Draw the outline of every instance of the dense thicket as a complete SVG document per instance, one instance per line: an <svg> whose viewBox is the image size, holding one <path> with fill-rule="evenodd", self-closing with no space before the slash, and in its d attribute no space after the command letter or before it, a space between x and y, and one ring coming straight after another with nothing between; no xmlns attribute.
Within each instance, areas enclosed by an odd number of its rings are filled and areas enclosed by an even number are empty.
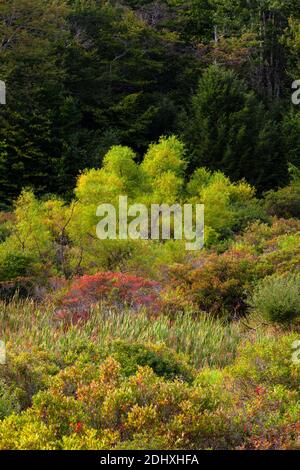
<svg viewBox="0 0 300 470"><path fill-rule="evenodd" d="M204 166L212 170L221 170L234 180L244 177L261 191L286 184L288 178L287 162L299 166L300 132L300 111L291 105L291 82L300 77L299 51L300 47L300 6L298 0L193 0L115 1L93 0L8 0L0 4L0 78L7 83L7 105L0 107L0 199L2 207L10 203L24 186L32 186L38 194L51 193L69 195L80 170L100 166L104 155L113 144L129 145L141 157L149 144L163 135L177 134L187 145L191 170Z"/></svg>

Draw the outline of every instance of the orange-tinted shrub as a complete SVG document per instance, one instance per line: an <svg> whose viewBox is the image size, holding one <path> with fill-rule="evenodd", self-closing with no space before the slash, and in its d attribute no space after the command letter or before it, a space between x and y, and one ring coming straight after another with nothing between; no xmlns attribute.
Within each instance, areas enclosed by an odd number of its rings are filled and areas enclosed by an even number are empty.
<svg viewBox="0 0 300 470"><path fill-rule="evenodd" d="M246 302L247 292L252 290L253 283L260 277L258 266L258 257L244 250L232 249L221 255L211 254L201 260L198 267L175 266L171 269L172 289L177 285L177 290L185 301L189 301L196 309L218 316L225 316L231 319L239 318L245 314L247 306Z"/></svg>

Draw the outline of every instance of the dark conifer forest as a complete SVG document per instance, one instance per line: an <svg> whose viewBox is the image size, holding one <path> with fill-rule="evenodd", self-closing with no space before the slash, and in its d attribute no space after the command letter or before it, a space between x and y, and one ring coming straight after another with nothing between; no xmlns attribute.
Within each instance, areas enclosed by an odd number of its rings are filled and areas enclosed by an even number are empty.
<svg viewBox="0 0 300 470"><path fill-rule="evenodd" d="M234 180L245 178L261 192L284 185L288 180L287 163L299 166L300 126L299 110L291 105L292 83L300 77L299 62L300 36L300 6L298 1L224 0L87 1L5 0L0 4L0 76L7 86L7 106L1 108L0 161L1 205L10 204L24 186L33 187L38 194L60 194L69 198L80 170L101 167L104 156L112 145L130 146L141 158L149 144L164 136L175 134L187 145L189 171L204 166L211 170L220 170Z"/></svg>

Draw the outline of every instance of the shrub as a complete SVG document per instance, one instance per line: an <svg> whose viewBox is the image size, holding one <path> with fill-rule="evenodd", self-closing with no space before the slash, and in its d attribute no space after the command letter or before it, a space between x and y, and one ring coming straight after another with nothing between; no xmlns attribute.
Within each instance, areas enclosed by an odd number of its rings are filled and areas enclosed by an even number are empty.
<svg viewBox="0 0 300 470"><path fill-rule="evenodd" d="M240 444L237 449L260 450L293 449L296 444L300 436L299 431L299 419L300 415L299 396L296 392L291 391L280 385L276 385L268 388L258 386L252 389L252 393L248 391L250 395L246 404L244 398L241 398L246 406L243 407L241 401L238 405L234 418L236 427L242 435Z"/></svg>
<svg viewBox="0 0 300 470"><path fill-rule="evenodd" d="M300 375L300 365L294 364L292 360L292 355L293 351L292 346L295 341L299 338L296 332L284 335L270 336L264 336L253 341L249 340L245 341L238 349L237 356L235 363L227 369L231 375L246 387L252 387L262 386L266 388L279 384L284 386L289 389L299 391Z"/></svg>
<svg viewBox="0 0 300 470"><path fill-rule="evenodd" d="M30 277L18 277L13 280L2 282L0 282L0 299L6 301L10 301L16 296L19 298L27 298L33 296L37 290L36 287L35 279Z"/></svg>
<svg viewBox="0 0 300 470"><path fill-rule="evenodd" d="M286 273L299 272L300 254L300 231L299 233L292 235L287 234L276 237L270 240L266 243L264 252L260 259L260 262L268 265L269 274L276 274L280 275Z"/></svg>
<svg viewBox="0 0 300 470"><path fill-rule="evenodd" d="M108 349L110 354L121 364L122 372L125 376L133 375L137 370L139 366L148 366L159 376L165 377L166 379L171 380L178 378L188 381L192 381L192 370L183 359L183 358L170 349L162 345L146 344L135 342L122 341L118 340L113 342Z"/></svg>
<svg viewBox="0 0 300 470"><path fill-rule="evenodd" d="M234 233L243 230L250 223L256 220L268 221L268 217L264 208L260 201L255 198L255 189L243 180L237 183L232 183L224 174L219 171L211 173L203 168L199 168L193 174L187 184L186 189L191 202L197 203L201 202L205 204L205 223L209 233L205 235L205 245L210 246L216 243L218 239L225 240L233 237Z"/></svg>
<svg viewBox="0 0 300 470"><path fill-rule="evenodd" d="M236 239L235 246L241 249L247 249L258 256L258 267L262 277L276 273L279 274L298 270L300 259L300 220L292 219L287 220L274 218L271 225L256 223L251 225L244 234Z"/></svg>
<svg viewBox="0 0 300 470"><path fill-rule="evenodd" d="M19 277L26 276L33 261L33 260L30 256L19 253L13 253L9 252L4 254L0 252L0 281L5 281L13 279Z"/></svg>
<svg viewBox="0 0 300 470"><path fill-rule="evenodd" d="M84 412L82 404L74 397L65 395L47 390L48 391L41 391L34 396L33 403L33 407L31 408L37 418L45 424L50 429L54 429L56 437L60 438L64 435L69 435L73 433L76 428L77 423L82 423L84 420Z"/></svg>
<svg viewBox="0 0 300 470"><path fill-rule="evenodd" d="M63 450L106 450L114 447L117 442L119 437L119 433L106 430L100 432L94 429L82 427L80 422L75 427L75 432L68 436L63 436L61 446Z"/></svg>
<svg viewBox="0 0 300 470"><path fill-rule="evenodd" d="M0 222L0 243L4 242L8 237L10 234L11 233L9 228L4 224L1 223L1 220Z"/></svg>
<svg viewBox="0 0 300 470"><path fill-rule="evenodd" d="M0 380L0 420L16 411L17 412L18 412L20 408L15 392L12 387L8 387L5 382L1 379Z"/></svg>
<svg viewBox="0 0 300 470"><path fill-rule="evenodd" d="M11 234L11 230L14 217L12 213L10 212L1 212L0 210L0 243L4 242L9 236Z"/></svg>
<svg viewBox="0 0 300 470"><path fill-rule="evenodd" d="M141 166L145 173L154 179L158 178L163 175L168 173L172 173L177 176L183 176L184 170L186 166L186 162L184 157L185 153L184 144L178 140L175 136L170 136L168 137L161 137L158 143L150 145Z"/></svg>
<svg viewBox="0 0 300 470"><path fill-rule="evenodd" d="M269 322L286 325L300 318L300 275L292 273L293 274L279 275L273 275L262 280L257 286L249 302L252 309L259 313Z"/></svg>
<svg viewBox="0 0 300 470"><path fill-rule="evenodd" d="M272 220L272 224L269 225L261 222L256 222L248 226L247 230L236 239L237 244L241 245L245 245L250 247L258 253L262 253L266 250L268 245L271 240L276 240L279 236L294 235L300 232L300 220L290 219L289 220L273 218Z"/></svg>
<svg viewBox="0 0 300 470"><path fill-rule="evenodd" d="M7 346L7 364L3 367L0 368L0 380L4 381L9 388L14 390L14 395L18 400L21 409L24 409L31 404L32 397L40 390L46 388L52 376L56 374L59 369L53 358L49 354L39 351L23 352L19 353L11 352L10 343Z"/></svg>
<svg viewBox="0 0 300 470"><path fill-rule="evenodd" d="M266 195L265 200L265 206L269 214L279 216L277 217L291 218L295 217L296 218L300 218L300 171L297 167L292 164L289 164L289 170L291 181L289 185L276 191L271 191Z"/></svg>
<svg viewBox="0 0 300 470"><path fill-rule="evenodd" d="M293 183L277 191L271 191L266 194L265 201L265 206L268 213L272 216L282 217L287 219L295 217L296 218L300 218L300 182L296 183Z"/></svg>
<svg viewBox="0 0 300 470"><path fill-rule="evenodd" d="M108 300L111 306L121 308L127 306L137 310L144 308L152 312L157 312L160 307L160 303L159 296L160 286L157 282L146 280L140 277L119 273L106 272L90 276L85 276L75 279L71 285L69 291L64 296L60 304L60 310L56 313L57 318L68 319L69 316L73 322L82 319L88 319L90 309L93 305L103 301Z"/></svg>
<svg viewBox="0 0 300 470"><path fill-rule="evenodd" d="M248 253L244 250L232 249L220 255L212 254L199 260L200 267L194 267L176 266L171 269L172 288L174 288L174 284L181 287L180 291L183 297L191 302L200 310L211 314L220 317L224 316L231 320L239 318L245 314L247 306L246 302L247 292L252 289L252 284L259 275L257 268L257 256Z"/></svg>
<svg viewBox="0 0 300 470"><path fill-rule="evenodd" d="M240 208L237 204L235 215L234 213L234 225L232 229L235 233L239 233L247 228L249 225L255 221L260 221L260 223L269 223L271 218L266 214L266 211L261 202L255 199L254 201L249 201L247 205L240 205Z"/></svg>
<svg viewBox="0 0 300 470"><path fill-rule="evenodd" d="M52 450L58 447L53 430L44 424L42 420L39 419L29 410L19 415L13 414L0 423L0 450Z"/></svg>

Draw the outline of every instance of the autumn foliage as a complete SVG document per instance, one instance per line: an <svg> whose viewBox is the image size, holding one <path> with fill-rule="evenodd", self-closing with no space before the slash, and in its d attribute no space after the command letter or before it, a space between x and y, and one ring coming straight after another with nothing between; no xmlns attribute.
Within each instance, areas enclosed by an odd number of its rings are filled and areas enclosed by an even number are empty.
<svg viewBox="0 0 300 470"><path fill-rule="evenodd" d="M88 318L89 312L92 306L100 302L109 302L111 308L124 308L129 307L134 310L146 309L150 313L158 313L161 302L159 296L160 290L160 286L158 282L148 280L132 275L121 273L105 272L92 275L85 275L74 280L60 302L60 305L56 313L56 318L61 319L70 319L74 322Z"/></svg>

